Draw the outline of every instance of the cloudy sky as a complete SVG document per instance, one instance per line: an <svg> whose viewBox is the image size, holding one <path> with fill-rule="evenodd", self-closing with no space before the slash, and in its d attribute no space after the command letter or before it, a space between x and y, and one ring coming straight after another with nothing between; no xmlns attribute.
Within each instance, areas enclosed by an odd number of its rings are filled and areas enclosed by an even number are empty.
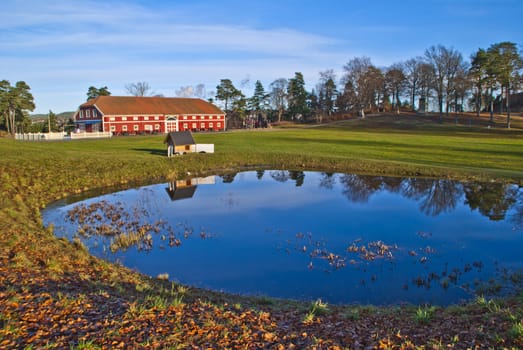
<svg viewBox="0 0 523 350"><path fill-rule="evenodd" d="M303 72L308 89L314 88L321 70L333 69L340 78L345 64L354 57L368 56L376 66L382 67L422 55L429 46L442 44L460 51L466 59L479 48L485 48L500 41L512 41L523 47L523 0L323 0L266 0L262 1L230 0L98 0L2 0L2 10L0 14L0 80L7 79L13 84L20 79L28 83L35 99L37 113L73 111L85 100L88 86L107 86L113 95L126 95L125 84L146 81L155 93L173 97L181 87L204 84L208 93L212 93L222 78L228 78L249 97L255 80L260 80L267 90L271 82L279 78L292 78L295 72Z"/></svg>

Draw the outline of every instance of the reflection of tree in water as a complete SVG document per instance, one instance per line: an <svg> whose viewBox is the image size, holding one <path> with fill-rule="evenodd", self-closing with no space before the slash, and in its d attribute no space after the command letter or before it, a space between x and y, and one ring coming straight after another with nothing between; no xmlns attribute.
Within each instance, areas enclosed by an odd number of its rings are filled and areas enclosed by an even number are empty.
<svg viewBox="0 0 523 350"><path fill-rule="evenodd" d="M386 177L381 179L383 179L383 189L385 189L393 193L399 193L402 189L405 182L405 178L393 177Z"/></svg>
<svg viewBox="0 0 523 350"><path fill-rule="evenodd" d="M289 179L289 175L287 171L283 170L280 170L276 171L271 171L270 174L271 178L278 182L285 182Z"/></svg>
<svg viewBox="0 0 523 350"><path fill-rule="evenodd" d="M233 182L235 177L238 174L236 173L228 173L230 174L225 174L221 176L223 183L231 183Z"/></svg>
<svg viewBox="0 0 523 350"><path fill-rule="evenodd" d="M262 179L265 172L264 170L257 170L256 173L256 177L259 181L260 180Z"/></svg>
<svg viewBox="0 0 523 350"><path fill-rule="evenodd" d="M321 176L322 176L320 180L319 186L322 188L330 189L334 189L333 188L336 182L336 178L334 175L334 173L322 173Z"/></svg>
<svg viewBox="0 0 523 350"><path fill-rule="evenodd" d="M503 220L505 217L507 212L518 200L519 194L519 190L516 186L499 183L468 183L464 185L464 190L466 198L465 204L469 205L470 208L478 211L485 216L494 221Z"/></svg>
<svg viewBox="0 0 523 350"><path fill-rule="evenodd" d="M461 184L447 179L418 179L414 178L406 181L403 193L406 197L416 199L420 201L420 210L427 215L434 216L450 211L456 207L458 200L464 192Z"/></svg>
<svg viewBox="0 0 523 350"><path fill-rule="evenodd" d="M513 184L493 183L482 183L472 182L463 184L446 179L410 178L367 176L352 174L321 173L319 187L333 190L337 178L342 188L342 194L349 200L356 203L366 203L375 192L383 190L399 194L406 198L417 200L420 204L420 211L429 216L435 216L455 209L461 196L465 195L465 204L473 210L477 210L491 220L503 220L511 210L510 221L517 226L523 226L523 193L520 187ZM271 178L278 182L285 182L289 180L294 180L297 187L302 186L305 180L306 173L301 171L273 170L269 172ZM223 183L231 183L235 179L236 173L221 175ZM255 176L259 179L263 178L265 170L257 170Z"/></svg>
<svg viewBox="0 0 523 350"><path fill-rule="evenodd" d="M516 225L517 226L521 228L523 227L523 198L522 194L521 187L518 191L517 203L514 206L514 214L510 217L510 221Z"/></svg>
<svg viewBox="0 0 523 350"><path fill-rule="evenodd" d="M296 187L300 187L304 182L305 177L305 173L302 171L294 171L279 170L275 171L270 171L270 176L276 181L281 182L285 182L289 180L290 179L295 181L295 183Z"/></svg>
<svg viewBox="0 0 523 350"><path fill-rule="evenodd" d="M354 202L359 203L367 203L371 195L382 188L383 178L381 177L375 177L355 175L345 174L340 176L339 180L341 185L343 186L342 194L348 199Z"/></svg>
<svg viewBox="0 0 523 350"><path fill-rule="evenodd" d="M294 180L295 182L296 187L301 187L299 186L303 185L305 177L305 173L302 171L289 171L289 175L290 179Z"/></svg>
<svg viewBox="0 0 523 350"><path fill-rule="evenodd" d="M513 209L514 213L512 220L518 225L523 224L523 202L520 189L515 185L510 185L498 183L468 183L464 185L455 181L443 179L411 178L407 179L394 177L366 176L343 174L338 178L343 188L342 194L351 201L359 203L366 203L372 194L381 190L386 190L393 193L399 193L404 197L419 201L421 211L427 215L434 216L453 210L464 193L466 197L465 205L469 205L471 209L478 209L481 214L492 220L503 220L508 210ZM326 188L332 188L335 181L333 175L328 173L323 173L319 186Z"/></svg>

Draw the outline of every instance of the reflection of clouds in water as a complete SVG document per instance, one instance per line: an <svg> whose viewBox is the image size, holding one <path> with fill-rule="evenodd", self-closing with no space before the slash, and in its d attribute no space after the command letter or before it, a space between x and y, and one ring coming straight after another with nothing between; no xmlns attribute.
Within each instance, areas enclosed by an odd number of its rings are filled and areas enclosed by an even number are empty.
<svg viewBox="0 0 523 350"><path fill-rule="evenodd" d="M246 190L238 189L234 191L229 191L224 195L219 195L216 197L214 193L208 192L202 187L197 194L206 200L192 201L183 202L183 210L189 212L192 210L202 210L210 214L231 213L231 211L239 213L247 211L266 209L286 210L300 207L311 204L329 200L333 195L327 192L309 191L299 189L285 185L276 187L268 188L270 186L265 186Z"/></svg>
<svg viewBox="0 0 523 350"><path fill-rule="evenodd" d="M239 204L238 200L235 198L235 194L234 193L229 191L225 196L221 197L220 196L220 200L229 210L234 209L232 208L239 205Z"/></svg>

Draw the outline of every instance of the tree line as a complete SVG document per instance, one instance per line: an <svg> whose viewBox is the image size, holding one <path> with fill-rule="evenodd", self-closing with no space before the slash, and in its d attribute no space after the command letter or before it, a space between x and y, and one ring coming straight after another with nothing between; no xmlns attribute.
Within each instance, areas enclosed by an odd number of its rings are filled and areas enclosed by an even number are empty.
<svg viewBox="0 0 523 350"><path fill-rule="evenodd" d="M214 92L207 93L203 84L182 87L175 92L177 96L206 98L211 102L220 101L226 114L228 123L238 127L266 125L267 121L278 122L285 120L321 122L335 117L340 118L356 114L364 119L366 113L383 111L400 113L400 108L427 112L430 106L435 106L441 118L451 112L475 111L479 117L480 112L490 112L491 123L496 109L507 115L506 126L510 128L511 109L510 96L519 90L522 84L523 56L517 45L511 42L499 42L485 49L479 48L467 61L459 51L442 45L432 46L425 50L424 54L386 67L378 67L366 56L352 58L343 66L342 75L338 80L332 68L319 73L318 84L308 92L303 74L297 71L293 78L279 78L271 82L267 90L258 79L255 83L252 96L248 97L228 79L221 79ZM21 80L13 86L5 79L0 84L0 127L11 133L32 129L29 114L35 107L29 86ZM125 85L128 96L163 96L154 93L147 82L138 82ZM89 86L86 100L102 95L111 95L107 85L99 88ZM48 130L53 130L53 126L48 122ZM49 122L54 115L50 110Z"/></svg>
<svg viewBox="0 0 523 350"><path fill-rule="evenodd" d="M312 91L306 91L303 74L297 71L291 79L279 78L272 82L267 92L260 81L256 81L253 95L247 99L240 89L236 88L230 79L222 79L216 89L216 99L222 102L228 118L242 120L249 116L259 117L268 115L273 121L292 120L311 120L320 122L327 117L357 114L364 119L365 113L386 111L399 113L401 108L427 112L430 105L435 105L441 118L451 112L475 111L479 117L480 112L490 112L490 120L493 121L494 109L497 105L500 113L507 113L506 127L510 128L510 96L519 90L522 82L523 57L516 44L509 42L502 42L491 45L488 49L479 49L471 55L468 62L459 51L442 45L432 46L425 51L423 56L416 57L381 68L374 65L368 57L355 57L343 66L343 75L338 79L332 69L320 72L318 82Z"/></svg>

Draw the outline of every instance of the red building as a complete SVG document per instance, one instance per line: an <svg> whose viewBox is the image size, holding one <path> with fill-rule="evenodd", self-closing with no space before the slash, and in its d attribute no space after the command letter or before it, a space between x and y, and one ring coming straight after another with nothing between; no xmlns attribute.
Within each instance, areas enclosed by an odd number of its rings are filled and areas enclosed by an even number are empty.
<svg viewBox="0 0 523 350"><path fill-rule="evenodd" d="M164 133L178 131L220 131L225 129L225 113L213 104L198 98L135 97L130 96L100 96L81 104L75 115L75 125L80 131L89 132L110 132L114 135L127 134L139 134Z"/></svg>

